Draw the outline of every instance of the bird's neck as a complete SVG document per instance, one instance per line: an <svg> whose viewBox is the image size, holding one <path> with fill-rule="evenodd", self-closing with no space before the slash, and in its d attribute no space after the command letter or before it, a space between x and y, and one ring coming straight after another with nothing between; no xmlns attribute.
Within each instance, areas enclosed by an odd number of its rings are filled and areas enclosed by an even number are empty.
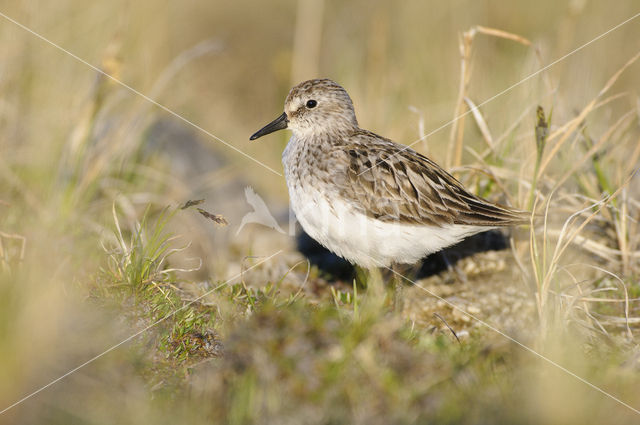
<svg viewBox="0 0 640 425"><path fill-rule="evenodd" d="M301 144L338 144L345 141L349 136L361 130L356 126L331 126L333 127L302 129L293 131L293 136L291 140Z"/></svg>

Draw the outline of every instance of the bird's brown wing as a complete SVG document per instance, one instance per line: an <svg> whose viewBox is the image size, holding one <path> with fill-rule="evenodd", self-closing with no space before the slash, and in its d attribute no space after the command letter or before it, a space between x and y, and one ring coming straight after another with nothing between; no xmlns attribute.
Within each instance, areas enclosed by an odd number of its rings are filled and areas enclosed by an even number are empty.
<svg viewBox="0 0 640 425"><path fill-rule="evenodd" d="M470 193L452 176L428 158L405 146L400 145L367 131L360 131L351 135L347 144L336 145L330 155L340 171L333 176L334 181L339 188L341 195L360 211L373 218L388 222L440 226L450 224L482 226L502 226L527 222L529 213L494 204Z"/></svg>

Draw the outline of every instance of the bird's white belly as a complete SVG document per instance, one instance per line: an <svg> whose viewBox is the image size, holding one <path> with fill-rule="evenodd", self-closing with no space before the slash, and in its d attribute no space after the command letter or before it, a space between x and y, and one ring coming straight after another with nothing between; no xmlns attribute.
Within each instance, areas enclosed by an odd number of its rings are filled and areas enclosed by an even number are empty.
<svg viewBox="0 0 640 425"><path fill-rule="evenodd" d="M417 262L425 256L458 242L465 237L483 230L475 226L445 226L441 227L384 222L367 216L358 212L346 202L337 197L329 200L320 190L290 186L289 189L292 208L303 228L310 236L330 250L351 262L364 267L389 266L392 262L413 264Z"/></svg>

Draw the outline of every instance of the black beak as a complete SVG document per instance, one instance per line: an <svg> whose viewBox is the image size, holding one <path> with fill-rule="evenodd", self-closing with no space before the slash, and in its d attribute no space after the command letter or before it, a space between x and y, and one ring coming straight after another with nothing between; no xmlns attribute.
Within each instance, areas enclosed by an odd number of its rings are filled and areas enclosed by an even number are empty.
<svg viewBox="0 0 640 425"><path fill-rule="evenodd" d="M283 112L283 114L259 130L250 137L250 140L253 140L281 129L286 129L288 125L288 119L286 113Z"/></svg>

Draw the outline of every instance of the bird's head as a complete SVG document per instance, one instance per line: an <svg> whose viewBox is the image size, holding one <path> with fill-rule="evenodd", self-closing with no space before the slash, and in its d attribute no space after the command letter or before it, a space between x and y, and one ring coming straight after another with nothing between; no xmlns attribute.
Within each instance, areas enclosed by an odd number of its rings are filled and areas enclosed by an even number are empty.
<svg viewBox="0 0 640 425"><path fill-rule="evenodd" d="M291 89L286 99L283 114L251 136L250 140L254 140L265 135L281 129L291 129L297 137L312 135L319 137L323 135L337 135L347 133L359 128L351 99L345 89L330 79L313 79L299 84Z"/></svg>

